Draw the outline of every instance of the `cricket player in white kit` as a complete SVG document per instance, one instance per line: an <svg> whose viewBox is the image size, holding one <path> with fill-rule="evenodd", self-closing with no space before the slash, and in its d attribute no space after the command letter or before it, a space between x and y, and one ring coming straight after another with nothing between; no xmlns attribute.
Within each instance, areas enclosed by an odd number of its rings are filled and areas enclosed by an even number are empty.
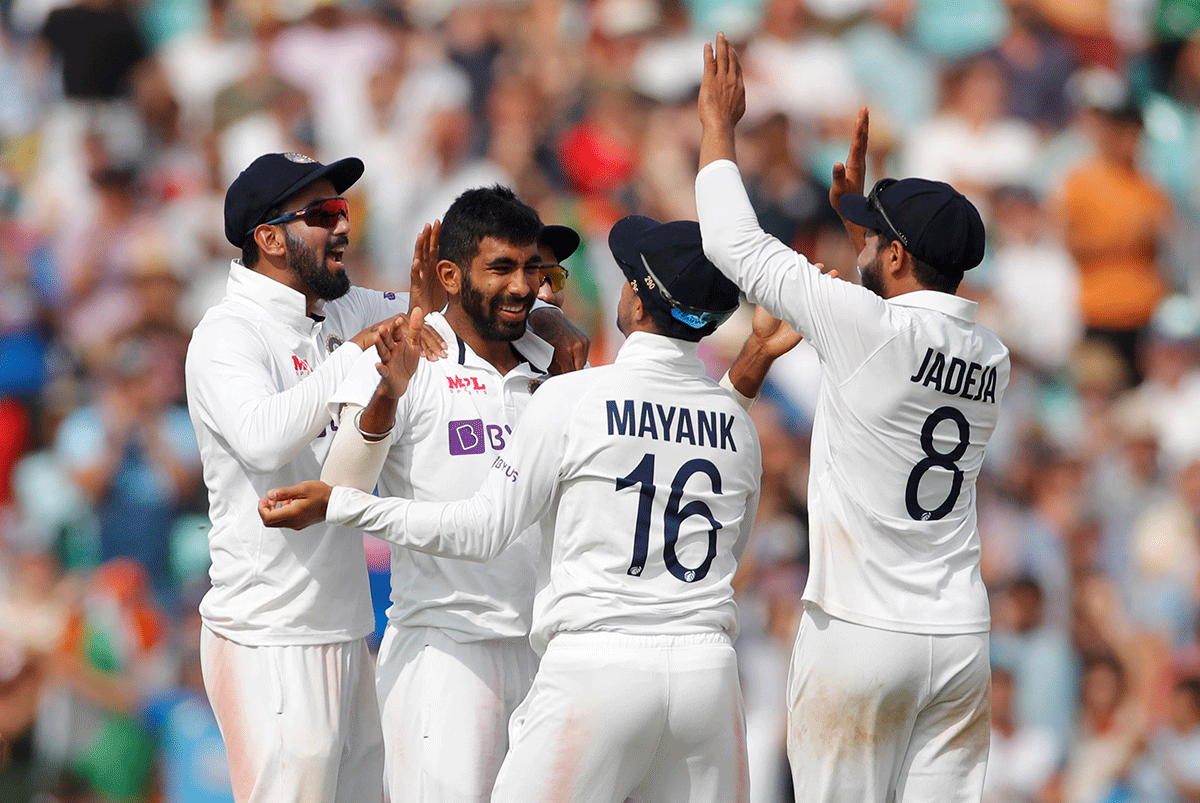
<svg viewBox="0 0 1200 803"><path fill-rule="evenodd" d="M255 508L266 488L319 476L335 428L329 405L357 356L373 343L369 326L407 310L409 297L351 287L341 262L350 229L344 192L364 172L360 159L345 159L326 166L298 154L267 154L254 161L228 188L225 206L226 239L243 250L243 259L232 261L227 297L207 313L194 332L186 360L187 403L197 435L210 502L211 589L201 603L203 665L206 687L227 746L234 794L237 801L379 801L382 796L383 752L374 688L374 673L364 638L374 629L362 542L351 531L323 525L289 537L262 526ZM568 337L563 352L575 349Z"/></svg>
<svg viewBox="0 0 1200 803"><path fill-rule="evenodd" d="M553 348L525 327L540 285L539 216L505 187L468 189L453 202L429 247L434 252L426 269L437 272L448 294L448 307L423 319L450 346L447 360L420 360L406 386L390 390L376 371L374 354L364 354L334 398L347 405L334 448L392 432L381 471L350 479L362 466L331 460L320 476L327 481L369 490L377 484L381 494L430 501L465 499L482 486L497 455L507 454L512 433L533 392L547 377ZM385 741L385 785L390 801L409 803L487 803L507 747L507 721L530 688L538 661L528 642L541 534L532 526L511 548L486 565L392 547L391 607L378 658L376 681Z"/></svg>
<svg viewBox="0 0 1200 803"><path fill-rule="evenodd" d="M1009 376L1008 352L995 335L975 322L976 304L953 294L964 271L980 263L984 248L983 222L969 201L946 184L919 179L881 180L865 199L861 194L866 142L866 114L862 113L848 165L836 167L831 197L852 232L866 231L858 261L863 287L825 277L802 256L762 231L748 200L734 158L734 126L746 106L740 68L730 45L719 35L714 53L707 45L699 109L704 129L696 194L705 252L751 299L793 326L819 353L823 375L813 430L809 502L811 563L802 618L789 676L788 752L798 801L980 801L989 740L989 607L980 573L975 484Z"/></svg>
<svg viewBox="0 0 1200 803"><path fill-rule="evenodd" d="M294 154L267 154L254 161L231 185L226 195L225 235L249 260L232 262L227 296L206 314L193 334L185 365L188 406L197 435L210 502L211 589L201 602L203 666L206 688L227 746L234 794L239 803L275 801L379 801L382 795L382 738L375 710L372 669L365 638L373 628L364 554L351 531L324 525L286 539L261 525L255 512L257 496L280 481L316 477L331 439L329 399L369 340L354 335L369 324L402 312L408 300L351 287L340 262L351 229L341 194L364 172L361 160L345 159L327 166Z"/></svg>
<svg viewBox="0 0 1200 803"><path fill-rule="evenodd" d="M748 798L743 712L732 641L738 629L731 582L756 511L761 468L758 438L748 416L731 394L705 376L694 345L737 308L738 292L701 254L696 223L659 223L634 216L618 222L610 235L611 248L630 281L624 288L617 323L628 336L612 365L550 379L531 398L507 452L495 458L483 491L469 499L445 505L375 498L359 491L313 483L272 492L259 506L265 522L298 527L321 516L357 526L408 548L475 560L495 559L521 546L522 533L542 518L553 530L541 546L541 577L534 605L532 643L543 656L532 689L509 723L510 747L491 797L496 803L554 801L704 801L734 803Z"/></svg>

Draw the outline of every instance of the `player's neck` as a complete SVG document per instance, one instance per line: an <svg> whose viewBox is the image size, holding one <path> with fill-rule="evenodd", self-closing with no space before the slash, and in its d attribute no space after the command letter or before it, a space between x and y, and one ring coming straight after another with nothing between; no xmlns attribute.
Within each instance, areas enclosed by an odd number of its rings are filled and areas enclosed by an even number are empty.
<svg viewBox="0 0 1200 803"><path fill-rule="evenodd" d="M492 365L500 374L506 374L521 362L510 341L490 339L481 334L460 306L450 304L445 313L445 318L458 337L482 359Z"/></svg>
<svg viewBox="0 0 1200 803"><path fill-rule="evenodd" d="M314 312L318 298L308 285L292 270L284 264L276 264L264 255L261 255L254 267L250 269L266 277L282 284L302 294L305 299L305 313L311 316Z"/></svg>

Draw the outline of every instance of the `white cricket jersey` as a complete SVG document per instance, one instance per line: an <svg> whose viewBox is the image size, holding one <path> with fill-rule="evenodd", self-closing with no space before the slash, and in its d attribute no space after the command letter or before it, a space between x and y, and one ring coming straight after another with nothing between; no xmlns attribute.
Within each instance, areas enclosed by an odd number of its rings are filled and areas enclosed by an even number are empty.
<svg viewBox="0 0 1200 803"><path fill-rule="evenodd" d="M945 293L921 290L885 300L862 287L824 275L804 257L761 230L734 163L722 159L703 168L695 179L698 213L706 255L755 302L792 325L817 351L824 371L813 428L809 497L810 571L804 597L837 618L886 629L928 634L981 632L990 629L988 600L980 572L980 544L976 513L976 481L1009 376L1008 350L992 332L975 323L976 303Z"/></svg>
<svg viewBox="0 0 1200 803"><path fill-rule="evenodd" d="M422 359L398 405L393 440L378 481L379 494L428 501L448 501L469 497L482 486L495 459L511 452L512 433L535 388L546 379L554 348L529 331L512 345L525 361L504 375L474 352L454 331L441 313L431 313L425 323L445 339L449 356L434 362ZM392 546L390 623L402 626L438 628L458 642L525 637L529 634L541 532L533 525L502 555L487 564L434 556ZM374 354L363 354L333 398L337 402L367 406L379 382Z"/></svg>
<svg viewBox="0 0 1200 803"><path fill-rule="evenodd" d="M374 628L362 541L346 529L320 525L296 532L263 526L257 511L258 500L270 489L317 478L334 429L328 405L336 389L362 351L353 343L337 348L369 325L407 310L408 296L352 288L345 297L323 305L318 320L307 316L304 295L233 261L225 299L207 312L193 333L185 364L188 408L198 441L210 506L211 588L199 605L206 626L225 638L245 645L330 643L365 637Z"/></svg>
<svg viewBox="0 0 1200 803"><path fill-rule="evenodd" d="M737 615L731 583L757 508L762 463L757 435L748 415L729 393L705 375L694 344L639 331L626 340L613 364L551 378L536 391L506 451L494 458L487 481L477 496L451 504L429 504L394 498L379 499L351 488L334 488L326 520L351 525L412 549L476 560L501 560L514 548L526 549L518 536L540 518L553 525L552 536L542 544L537 595L534 602L532 644L539 654L557 631L595 631L670 635L722 631L736 637Z"/></svg>

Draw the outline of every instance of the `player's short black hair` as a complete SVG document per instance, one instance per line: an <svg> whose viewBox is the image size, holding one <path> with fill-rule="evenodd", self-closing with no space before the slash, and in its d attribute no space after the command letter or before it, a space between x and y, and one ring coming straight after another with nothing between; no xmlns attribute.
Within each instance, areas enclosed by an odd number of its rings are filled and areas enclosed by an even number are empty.
<svg viewBox="0 0 1200 803"><path fill-rule="evenodd" d="M538 212L519 199L513 190L502 185L467 190L457 197L443 217L440 233L438 259L452 262L465 270L478 254L481 241L487 236L516 245L534 244L543 227Z"/></svg>
<svg viewBox="0 0 1200 803"><path fill-rule="evenodd" d="M964 271L949 273L937 270L919 259L908 251L913 263L913 275L925 289L955 294L964 276ZM888 233L880 231L874 231L878 236L878 245L877 252L882 250L896 239Z"/></svg>
<svg viewBox="0 0 1200 803"><path fill-rule="evenodd" d="M260 255L258 245L254 236L252 235L244 239L241 251L241 259L243 266L253 269L257 264ZM267 211L262 220L271 220L280 216L284 213L284 204L279 204Z"/></svg>

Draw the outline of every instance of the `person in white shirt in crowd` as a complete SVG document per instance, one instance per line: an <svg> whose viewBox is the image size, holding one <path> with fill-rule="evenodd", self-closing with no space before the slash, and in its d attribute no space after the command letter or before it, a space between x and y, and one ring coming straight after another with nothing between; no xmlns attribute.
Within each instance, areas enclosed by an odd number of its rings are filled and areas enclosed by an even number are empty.
<svg viewBox="0 0 1200 803"><path fill-rule="evenodd" d="M265 154L254 161L230 186L225 199L225 235L243 256L232 263L226 298L207 313L193 334L185 365L188 407L197 436L210 503L211 589L201 603L205 683L228 749L235 797L240 802L296 799L357 802L381 799L383 752L366 637L374 629L362 543L334 528L320 527L290 539L264 527L253 512L264 490L281 483L319 476L335 423L329 409L333 394L362 350L372 345L377 322L402 312L409 298L352 287L341 262L350 231L346 200L340 195L362 175L363 163L354 157L323 165L299 154ZM549 325L561 341L560 359L574 361L586 344L565 336L557 321ZM429 354L445 352L431 329L423 334Z"/></svg>
<svg viewBox="0 0 1200 803"><path fill-rule="evenodd" d="M511 438L511 448L492 459L482 490L472 498L445 505L376 498L356 489L313 483L272 491L260 502L260 514L268 525L299 527L321 520L345 522L413 550L495 563L519 554L540 555L540 586L533 604L533 647L544 655L531 691L509 722L509 749L491 797L493 801L698 801L745 801L748 789L743 709L732 642L738 627L731 583L757 507L761 461L756 431L742 406L757 392L773 359L799 340L776 320L763 321L725 381L740 398L704 375L696 344L738 308L738 290L703 257L697 223L680 221L664 224L633 215L618 222L610 233L610 247L627 279L618 310L619 327L628 336L614 364L553 379L540 386ZM390 359L401 371L384 365L385 384L402 384L416 350L401 344L413 356ZM549 531L539 543L526 535L540 520Z"/></svg>
<svg viewBox="0 0 1200 803"><path fill-rule="evenodd" d="M705 253L756 302L791 325L819 353L823 376L813 429L809 500L811 559L801 623L789 676L788 752L798 801L980 801L988 748L989 605L980 570L975 485L1010 372L1008 351L995 335L975 323L976 304L954 295L963 274L983 259L984 226L973 204L947 184L920 179L882 179L866 198L861 193L867 140L867 111L861 111L847 164L836 164L830 196L858 248L863 287L829 280L809 261L760 229L735 163L734 128L746 105L739 59L721 34L713 51L707 47L698 109L703 127L696 197Z"/></svg>
<svg viewBox="0 0 1200 803"><path fill-rule="evenodd" d="M1029 803L1038 800L1059 766L1063 756L1054 734L1048 729L1034 725L1018 723L1015 716L1013 674L1004 668L992 667L991 729L988 768L985 778L983 792L983 803Z"/></svg>

